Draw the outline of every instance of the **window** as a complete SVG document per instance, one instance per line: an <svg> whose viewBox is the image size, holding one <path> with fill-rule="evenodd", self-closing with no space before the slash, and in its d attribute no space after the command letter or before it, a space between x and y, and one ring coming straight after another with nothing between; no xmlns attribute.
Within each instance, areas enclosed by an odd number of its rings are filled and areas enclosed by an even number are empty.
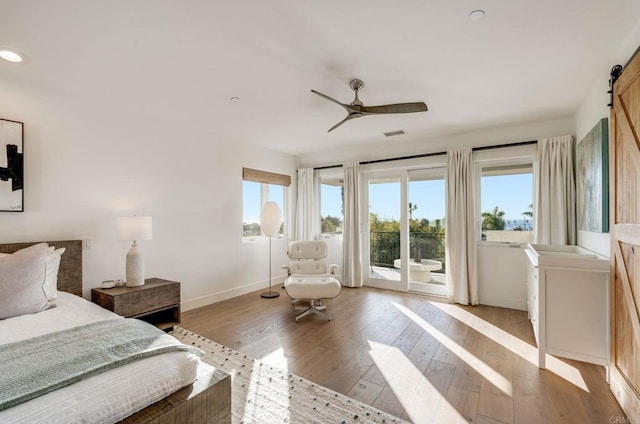
<svg viewBox="0 0 640 424"><path fill-rule="evenodd" d="M320 178L320 208L321 230L322 235L328 236L333 235L342 234L344 218L343 189L343 180L340 178Z"/></svg>
<svg viewBox="0 0 640 424"><path fill-rule="evenodd" d="M533 163L521 163L519 164L497 165L486 165L481 167L481 240L504 242L529 242L533 240Z"/></svg>
<svg viewBox="0 0 640 424"><path fill-rule="evenodd" d="M277 202L282 214L282 222L279 233L281 235L285 234L287 188L290 184L291 177L287 175L278 174L246 168L243 168L243 238L255 237L261 235L260 221L260 213L264 204L269 201Z"/></svg>
<svg viewBox="0 0 640 424"><path fill-rule="evenodd" d="M259 221L259 217L262 203L261 198L261 183L258 183L250 181L243 181L243 237L248 237L259 236L261 233Z"/></svg>

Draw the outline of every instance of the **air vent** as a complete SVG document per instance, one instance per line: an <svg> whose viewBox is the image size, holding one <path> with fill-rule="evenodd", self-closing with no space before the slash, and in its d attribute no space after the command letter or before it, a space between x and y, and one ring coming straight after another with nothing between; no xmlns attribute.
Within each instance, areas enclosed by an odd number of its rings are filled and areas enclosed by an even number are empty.
<svg viewBox="0 0 640 424"><path fill-rule="evenodd" d="M386 132L383 134L387 137L389 137L396 136L405 134L406 133L402 130L396 130L398 131Z"/></svg>

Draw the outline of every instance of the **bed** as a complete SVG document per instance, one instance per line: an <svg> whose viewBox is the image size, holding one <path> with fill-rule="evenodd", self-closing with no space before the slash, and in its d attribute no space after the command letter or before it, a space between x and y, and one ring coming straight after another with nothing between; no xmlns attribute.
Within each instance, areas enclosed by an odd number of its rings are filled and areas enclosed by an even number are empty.
<svg viewBox="0 0 640 424"><path fill-rule="evenodd" d="M231 380L229 376L200 361L193 352L173 351L132 362L23 402L0 411L0 423L21 422L35 423L39 422L160 423L230 423ZM61 257L58 275L58 296L55 307L36 313L12 317L0 320L0 348L9 343L29 343L35 337L70 328L80 328L84 325L117 326L126 320L80 297L82 293L82 241L54 241L47 244L67 249ZM12 253L37 243L15 243L11 244L0 244L0 253Z"/></svg>

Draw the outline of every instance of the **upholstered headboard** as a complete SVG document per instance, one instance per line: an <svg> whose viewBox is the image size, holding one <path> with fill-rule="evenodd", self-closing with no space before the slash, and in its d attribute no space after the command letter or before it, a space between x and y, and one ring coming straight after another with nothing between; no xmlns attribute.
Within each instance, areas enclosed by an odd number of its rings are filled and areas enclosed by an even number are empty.
<svg viewBox="0 0 640 424"><path fill-rule="evenodd" d="M66 248L65 252L61 257L61 261L58 276L58 290L59 290L82 296L82 240L73 240L71 241L47 241L48 244L57 248ZM25 243L20 243L0 244L0 253L12 253L29 246L36 244L41 242L29 242Z"/></svg>

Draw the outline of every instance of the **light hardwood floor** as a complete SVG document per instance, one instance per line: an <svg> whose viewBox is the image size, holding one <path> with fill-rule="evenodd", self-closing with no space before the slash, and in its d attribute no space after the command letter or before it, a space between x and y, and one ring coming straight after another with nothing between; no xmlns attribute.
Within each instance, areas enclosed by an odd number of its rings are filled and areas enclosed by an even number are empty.
<svg viewBox="0 0 640 424"><path fill-rule="evenodd" d="M283 291L277 299L261 299L258 291L182 314L182 327L256 358L263 358L298 375L413 422L447 423L460 422L489 423L604 423L621 422L623 414L606 384L602 367L559 358L548 360L549 370L539 370L533 363L537 353L531 327L526 312L486 306L465 307L445 303L429 297L368 288L354 289L345 288L339 297L328 303L333 320L329 322L317 314L295 322L290 300Z"/></svg>

